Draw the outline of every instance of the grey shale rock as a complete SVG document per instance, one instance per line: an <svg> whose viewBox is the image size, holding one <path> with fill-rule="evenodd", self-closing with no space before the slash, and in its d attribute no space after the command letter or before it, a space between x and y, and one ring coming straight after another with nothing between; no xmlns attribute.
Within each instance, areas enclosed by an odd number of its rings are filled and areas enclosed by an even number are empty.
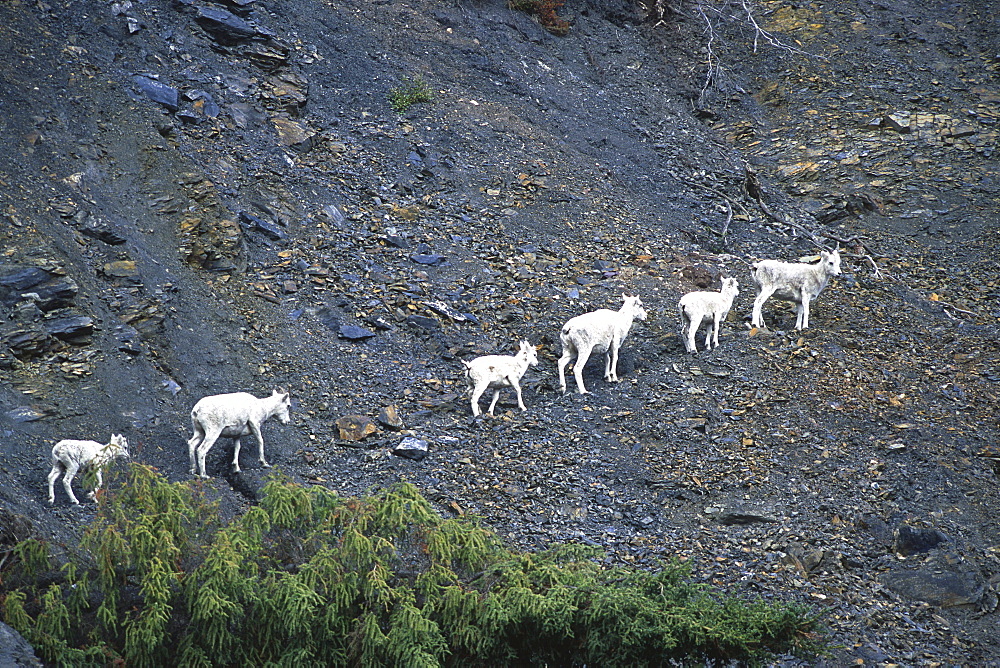
<svg viewBox="0 0 1000 668"><path fill-rule="evenodd" d="M395 430L402 430L405 426L404 422L399 413L397 406L393 404L381 408L377 419L379 423L388 428Z"/></svg>
<svg viewBox="0 0 1000 668"><path fill-rule="evenodd" d="M421 461L429 454L429 445L427 441L419 438L409 436L403 438L392 450L392 454L415 461Z"/></svg>
<svg viewBox="0 0 1000 668"><path fill-rule="evenodd" d="M94 330L93 319L88 316L73 314L67 314L44 319L43 326L48 334L61 340L83 343L87 341Z"/></svg>
<svg viewBox="0 0 1000 668"><path fill-rule="evenodd" d="M941 531L934 529L925 529L903 524L894 531L892 551L905 557L928 552L939 545L950 541L949 537Z"/></svg>
<svg viewBox="0 0 1000 668"><path fill-rule="evenodd" d="M288 234L276 224L248 212L243 211L239 213L239 219L242 224L251 230L259 232L272 241L281 241L288 238Z"/></svg>
<svg viewBox="0 0 1000 668"><path fill-rule="evenodd" d="M33 294L38 307L43 311L50 311L72 305L80 287L70 277L57 275L40 267L19 267L6 265L0 267L0 303L11 304L26 298L27 294Z"/></svg>
<svg viewBox="0 0 1000 668"><path fill-rule="evenodd" d="M179 94L177 89L145 75L135 75L133 80L140 90L146 97L155 102L162 105L172 112L177 111L179 104L178 105Z"/></svg>
<svg viewBox="0 0 1000 668"><path fill-rule="evenodd" d="M956 607L976 607L983 599L987 588L982 579L972 574L946 569L935 569L895 571L883 574L880 579L890 590L907 599L926 602L943 608Z"/></svg>
<svg viewBox="0 0 1000 668"><path fill-rule="evenodd" d="M195 20L215 41L224 46L233 46L249 40L261 34L257 27L247 21L224 9L214 6L198 5L195 9Z"/></svg>
<svg viewBox="0 0 1000 668"><path fill-rule="evenodd" d="M19 633L7 624L0 622L0 666L12 668L41 668L43 664L37 657L33 649Z"/></svg>
<svg viewBox="0 0 1000 668"><path fill-rule="evenodd" d="M340 327L338 333L339 338L354 341L363 341L375 336L375 333L362 327L355 325L346 324Z"/></svg>

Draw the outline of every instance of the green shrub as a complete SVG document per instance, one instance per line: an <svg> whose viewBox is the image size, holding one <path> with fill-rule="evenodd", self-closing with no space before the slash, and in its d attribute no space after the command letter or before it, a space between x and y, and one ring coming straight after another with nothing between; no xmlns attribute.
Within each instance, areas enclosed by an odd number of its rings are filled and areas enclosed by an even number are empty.
<svg viewBox="0 0 1000 668"><path fill-rule="evenodd" d="M390 104L395 111L399 113L404 113L414 104L432 101L433 97L432 92L429 86L420 76L410 79L405 79L401 85L393 88L389 92L388 97Z"/></svg>
<svg viewBox="0 0 1000 668"><path fill-rule="evenodd" d="M90 558L67 562L60 577L19 587L3 596L3 618L26 637L47 661L58 665L201 666L321 666L662 665L670 659L760 661L773 652L813 653L823 648L817 613L801 606L724 597L688 580L688 567L672 561L655 572L600 566L600 550L570 543L541 553L512 553L474 518L442 519L412 485L401 484L370 498L342 498L320 487L304 487L276 478L267 484L262 503L228 524L220 524L216 505L205 501L200 482L169 483L148 467L132 465L125 485L105 496L82 544ZM40 569L45 563L37 541L21 549L20 569Z"/></svg>

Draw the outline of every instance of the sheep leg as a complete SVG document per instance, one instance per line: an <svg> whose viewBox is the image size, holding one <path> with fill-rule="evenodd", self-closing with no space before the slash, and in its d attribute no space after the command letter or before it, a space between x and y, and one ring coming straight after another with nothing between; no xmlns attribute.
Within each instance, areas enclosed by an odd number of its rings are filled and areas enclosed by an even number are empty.
<svg viewBox="0 0 1000 668"><path fill-rule="evenodd" d="M565 394L567 390L565 376L565 369L573 359L575 352L573 346L564 342L562 355L558 361L558 366L560 381L560 388L562 393ZM579 364L579 359L577 359L577 364Z"/></svg>
<svg viewBox="0 0 1000 668"><path fill-rule="evenodd" d="M65 491L73 504L80 505L78 500L73 492L71 484L74 477L79 469L80 465L74 461L70 461L70 463L66 465L66 470L63 477L63 483Z"/></svg>
<svg viewBox="0 0 1000 668"><path fill-rule="evenodd" d="M473 416L479 416L481 413L479 406L479 399L488 387L488 383L477 383L472 392L471 400L471 404ZM492 405L489 411L492 412Z"/></svg>
<svg viewBox="0 0 1000 668"><path fill-rule="evenodd" d="M706 346L708 349L717 348L719 344L719 334L721 317L721 313L715 313L713 321L713 326L710 331L706 336Z"/></svg>
<svg viewBox="0 0 1000 668"><path fill-rule="evenodd" d="M203 442L205 436L205 432L202 426L198 423L192 420L192 426L194 433L192 437L188 440L189 458L190 467L189 468L189 474L194 475L196 472L196 452L199 444Z"/></svg>
<svg viewBox="0 0 1000 668"><path fill-rule="evenodd" d="M269 468L272 466L265 460L264 447L264 443L260 429L260 425L251 421L249 426L257 441L259 446L259 455L258 460L263 468Z"/></svg>
<svg viewBox="0 0 1000 668"><path fill-rule="evenodd" d="M604 379L608 382L618 382L617 370L618 354L621 343L620 341L612 340L606 352L606 357L605 374Z"/></svg>
<svg viewBox="0 0 1000 668"><path fill-rule="evenodd" d="M514 378L509 378L510 384L516 392L518 405L521 410L525 412L526 408L523 402L521 390L518 379Z"/></svg>
<svg viewBox="0 0 1000 668"><path fill-rule="evenodd" d="M762 318L761 310L764 303L772 296L776 289L772 287L768 289L762 288L755 300L752 313L752 326L767 329Z"/></svg>
<svg viewBox="0 0 1000 668"><path fill-rule="evenodd" d="M583 372L592 350L591 348L577 349L577 355L574 364L574 375L577 385L579 394L588 394L589 392L585 387L583 379Z"/></svg>
<svg viewBox="0 0 1000 668"><path fill-rule="evenodd" d="M803 329L807 329L809 325L809 298L807 295L803 294L800 299L800 304L797 305L797 317L796 328L801 330Z"/></svg>
<svg viewBox="0 0 1000 668"><path fill-rule="evenodd" d="M54 504L54 483L63 470L62 465L57 462L53 466L48 475L48 504Z"/></svg>
<svg viewBox="0 0 1000 668"><path fill-rule="evenodd" d="M494 408L498 400L500 393L500 389L495 389L492 400L489 407L488 412L491 416L494 415Z"/></svg>
<svg viewBox="0 0 1000 668"><path fill-rule="evenodd" d="M210 478L206 473L206 468L205 461L207 453L221 434L221 427L220 429L209 431L206 430L204 438L198 446L196 454L198 469L198 476L205 479ZM194 469L190 473L195 474Z"/></svg>
<svg viewBox="0 0 1000 668"><path fill-rule="evenodd" d="M89 492L87 496L92 500L96 499L97 492L99 491L103 484L102 467L96 466L94 468L97 481L96 486Z"/></svg>
<svg viewBox="0 0 1000 668"><path fill-rule="evenodd" d="M702 318L702 314L695 314L687 321L688 328L686 333L685 346L687 353L696 354L697 350L695 339L698 330L701 324Z"/></svg>
<svg viewBox="0 0 1000 668"><path fill-rule="evenodd" d="M235 474L241 472L239 465L239 456L241 448L241 438L242 437L238 436L233 439L234 441L234 457L232 466L232 470Z"/></svg>

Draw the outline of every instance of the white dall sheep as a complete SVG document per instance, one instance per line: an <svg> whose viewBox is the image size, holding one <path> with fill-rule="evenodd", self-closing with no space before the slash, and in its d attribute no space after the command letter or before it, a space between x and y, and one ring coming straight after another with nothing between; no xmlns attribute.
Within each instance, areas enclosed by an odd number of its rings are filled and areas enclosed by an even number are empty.
<svg viewBox="0 0 1000 668"><path fill-rule="evenodd" d="M719 331L721 322L727 318L735 298L739 293L737 280L733 278L723 278L721 292L698 291L685 294L678 303L681 322L681 333L687 353L697 354L695 336L703 320L709 316L714 320L706 336L704 347L708 350L719 346Z"/></svg>
<svg viewBox="0 0 1000 668"><path fill-rule="evenodd" d="M780 299L794 303L797 315L795 329L801 330L809 327L809 301L816 299L827 285L830 278L841 274L841 260L838 249L831 252L821 251L821 261L817 264L789 263L773 260L764 260L752 264L752 276L757 286L757 294L752 311L752 326L766 328L761 313L762 305L773 295Z"/></svg>
<svg viewBox="0 0 1000 668"><path fill-rule="evenodd" d="M480 416L479 399L488 387L495 390L488 412L492 416L502 387L512 387L516 392L518 405L521 410L526 410L523 400L519 382L529 366L536 366L538 362L536 349L526 340L521 340L518 354L514 356L497 355L481 356L469 362L462 361L466 368L466 375L471 393L471 403L473 416Z"/></svg>
<svg viewBox="0 0 1000 668"><path fill-rule="evenodd" d="M193 435L188 442L191 475L196 474L196 464L199 477L208 478L205 472L205 457L220 435L234 440L233 472L239 472L240 439L252 432L259 445L259 462L265 469L270 467L264 456L264 443L261 433L261 425L268 419L276 415L283 424L289 423L290 398L288 393L280 390L274 390L271 396L266 398L257 398L248 393L236 393L208 396L199 400L191 411Z"/></svg>
<svg viewBox="0 0 1000 668"><path fill-rule="evenodd" d="M95 472L96 485L92 491L88 493L87 497L94 500L103 483L102 468L116 458L129 456L127 439L123 435L113 434L108 445L88 440L61 440L52 448L51 459L52 468L48 475L48 504L54 504L54 483L61 473L63 474L63 486L72 503L79 506L79 501L73 492L71 484L74 477L81 468L90 468Z"/></svg>
<svg viewBox="0 0 1000 668"><path fill-rule="evenodd" d="M639 297L623 294L624 303L620 310L601 309L572 318L563 327L560 334L563 352L558 362L561 392L566 393L565 369L575 358L574 373L579 393L588 394L583 381L584 367L593 351L606 353L604 379L609 382L618 382L617 367L619 350L629 332L634 320L645 320L647 314Z"/></svg>

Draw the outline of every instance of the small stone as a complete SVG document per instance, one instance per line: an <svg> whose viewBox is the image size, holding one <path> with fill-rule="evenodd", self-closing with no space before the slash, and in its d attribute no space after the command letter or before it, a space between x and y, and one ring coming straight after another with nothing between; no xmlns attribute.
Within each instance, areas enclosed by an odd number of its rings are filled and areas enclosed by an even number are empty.
<svg viewBox="0 0 1000 668"><path fill-rule="evenodd" d="M117 233L106 223L98 221L89 221L86 225L80 228L80 232L84 235L101 241L110 245L119 245L125 243L126 239Z"/></svg>
<svg viewBox="0 0 1000 668"><path fill-rule="evenodd" d="M375 336L375 334L369 330L359 326L347 324L349 325L342 325L339 329L338 336L340 338L352 341L362 341Z"/></svg>
<svg viewBox="0 0 1000 668"><path fill-rule="evenodd" d="M339 418L335 423L338 429L340 439L353 442L360 441L379 430L371 420L363 416L357 415L349 415Z"/></svg>
<svg viewBox="0 0 1000 668"><path fill-rule="evenodd" d="M399 414L398 409L395 405L390 405L381 408L377 419L379 423L388 428L395 430L402 430L405 426L403 420Z"/></svg>
<svg viewBox="0 0 1000 668"><path fill-rule="evenodd" d="M37 421L47 417L50 413L42 407L36 406L28 406L26 407L20 407L7 411L6 415L15 423L20 423Z"/></svg>
<svg viewBox="0 0 1000 668"><path fill-rule="evenodd" d="M405 437L393 448L392 453L395 455L416 461L422 461L427 455L429 450L428 441L412 437Z"/></svg>
<svg viewBox="0 0 1000 668"><path fill-rule="evenodd" d="M260 217L245 211L239 213L240 222L252 230L260 232L273 241L280 241L288 238L288 234L277 225Z"/></svg>
<svg viewBox="0 0 1000 668"><path fill-rule="evenodd" d="M121 260L107 263L103 265L102 272L106 277L126 279L133 282L139 282L139 276L137 267L135 262L130 260Z"/></svg>
<svg viewBox="0 0 1000 668"><path fill-rule="evenodd" d="M425 254L418 253L411 255L410 259L414 262L419 264L431 266L436 266L444 263L447 259L443 256L435 253L431 253Z"/></svg>
<svg viewBox="0 0 1000 668"><path fill-rule="evenodd" d="M203 90L193 90L188 92L183 96L193 102L192 110L209 118L216 118L220 114L221 110L211 94Z"/></svg>
<svg viewBox="0 0 1000 668"><path fill-rule="evenodd" d="M406 249L410 248L410 242L405 237L397 235L387 235L381 238L386 244L392 247L402 249Z"/></svg>
<svg viewBox="0 0 1000 668"><path fill-rule="evenodd" d="M346 222L345 218L343 214L335 204L326 204L321 207L321 213L331 221L338 225L344 225Z"/></svg>
<svg viewBox="0 0 1000 668"><path fill-rule="evenodd" d="M432 317L416 315L411 315L406 317L406 322L412 326L428 331L433 331L441 328L441 322Z"/></svg>
<svg viewBox="0 0 1000 668"><path fill-rule="evenodd" d="M147 76L138 75L133 77L133 80L139 88L142 93L151 100L162 105L172 112L178 110L178 92L176 88L162 83Z"/></svg>
<svg viewBox="0 0 1000 668"><path fill-rule="evenodd" d="M778 521L778 519L768 514L755 511L741 510L720 510L716 519L721 524L726 526L739 525L745 525L755 523L773 523Z"/></svg>
<svg viewBox="0 0 1000 668"><path fill-rule="evenodd" d="M290 119L282 116L273 116L270 120L278 134L280 143L284 146L304 150L311 148L316 132L307 126L304 122L296 121Z"/></svg>
<svg viewBox="0 0 1000 668"><path fill-rule="evenodd" d="M258 29L250 23L228 11L214 6L201 5L196 7L195 21L219 44L230 46L249 40L259 34Z"/></svg>
<svg viewBox="0 0 1000 668"><path fill-rule="evenodd" d="M886 115L882 117L882 127L903 134L911 132L910 123L910 115L905 112L898 112L890 115Z"/></svg>
<svg viewBox="0 0 1000 668"><path fill-rule="evenodd" d="M461 322L467 320L466 315L458 311L442 301L426 301L422 303L432 310L453 320Z"/></svg>

